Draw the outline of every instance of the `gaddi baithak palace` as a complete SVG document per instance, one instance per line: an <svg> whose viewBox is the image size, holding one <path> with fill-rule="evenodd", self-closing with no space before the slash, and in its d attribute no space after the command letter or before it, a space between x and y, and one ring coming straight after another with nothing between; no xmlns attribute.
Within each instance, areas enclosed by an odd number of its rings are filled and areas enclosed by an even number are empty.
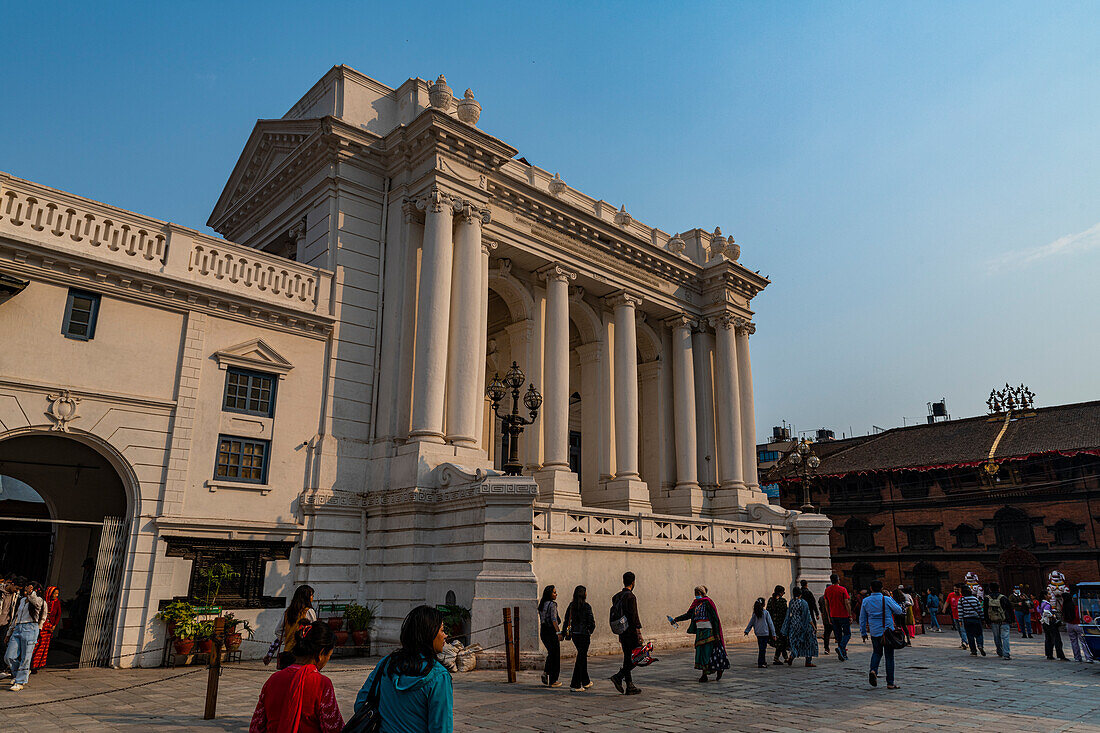
<svg viewBox="0 0 1100 733"><path fill-rule="evenodd" d="M4 562L57 586L67 600L95 566L82 662L128 666L160 664L165 629L153 616L172 599L195 598L201 570L226 561L239 573L217 599L269 639L295 584L312 584L319 600L378 603L380 643L395 642L401 620L413 604L450 602L470 608L472 630L498 624L503 606L520 606L530 621L542 584L585 585L597 610L608 603L626 569L637 573L647 634L658 644L683 644L688 637L663 623L664 614L689 602L694 585L706 584L720 607L743 609L773 586L804 577L819 587L830 572L829 519L770 506L757 481L751 364L752 300L769 282L740 263L740 246L714 226L670 234L634 219L625 208L574 190L561 175L530 165L511 146L478 128L481 107L470 91L456 98L444 77L430 83L415 77L392 89L345 66L334 67L280 118L258 120L207 222L225 240L0 173L0 474L4 479L0 522L20 529L20 543L8 542ZM504 474L500 424L486 397L486 383L515 364L544 399L518 443L523 475ZM534 623L519 627L523 649L539 644ZM611 646L610 631L600 624L594 644ZM474 634L473 641L491 645L498 630Z"/></svg>

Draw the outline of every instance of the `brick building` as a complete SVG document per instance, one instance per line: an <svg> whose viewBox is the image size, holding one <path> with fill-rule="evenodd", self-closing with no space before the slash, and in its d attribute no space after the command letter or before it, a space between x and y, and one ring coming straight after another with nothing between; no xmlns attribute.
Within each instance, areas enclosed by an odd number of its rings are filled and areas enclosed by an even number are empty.
<svg viewBox="0 0 1100 733"><path fill-rule="evenodd" d="M962 580L966 572L975 571L983 584L998 580L1004 588L1027 584L1032 590L1045 586L1049 570L1060 569L1070 582L1100 579L1100 400L893 429L878 434L813 444L822 464L811 484L812 502L834 522L831 537L833 566L847 586L866 588L874 578L882 578L888 586L901 582L922 589L947 586ZM802 503L802 490L796 478L780 480L782 506L797 509Z"/></svg>

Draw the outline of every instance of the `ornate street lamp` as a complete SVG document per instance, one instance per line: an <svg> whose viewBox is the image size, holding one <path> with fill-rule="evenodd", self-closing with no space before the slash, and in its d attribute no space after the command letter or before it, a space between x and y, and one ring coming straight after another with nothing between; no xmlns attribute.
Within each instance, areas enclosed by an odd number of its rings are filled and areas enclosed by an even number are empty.
<svg viewBox="0 0 1100 733"><path fill-rule="evenodd" d="M525 376L515 361L503 379L496 373L487 387L486 394L490 399L493 412L502 420L502 455L506 457L504 471L506 475L521 475L522 467L518 459L518 439L526 426L533 423L544 399L531 383L523 395L522 402L529 412L531 418L524 418L519 414L520 390L525 380ZM510 412L502 415L499 408L508 391L511 392L513 405Z"/></svg>
<svg viewBox="0 0 1100 733"><path fill-rule="evenodd" d="M773 468L770 474L774 475L783 474L788 475L793 474L799 476L803 492L803 504L800 510L805 513L816 513L816 508L811 504L810 491L810 482L820 465L820 459L813 451L811 444L803 438Z"/></svg>

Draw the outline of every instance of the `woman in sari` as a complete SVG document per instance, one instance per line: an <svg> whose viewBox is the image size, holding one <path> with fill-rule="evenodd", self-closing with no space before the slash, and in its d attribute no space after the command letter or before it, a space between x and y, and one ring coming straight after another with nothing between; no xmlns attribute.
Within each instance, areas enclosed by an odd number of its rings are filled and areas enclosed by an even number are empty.
<svg viewBox="0 0 1100 733"><path fill-rule="evenodd" d="M31 673L35 674L41 668L45 666L52 637L60 624L61 612L58 587L47 587L45 598L47 609L47 618L40 631L31 661Z"/></svg>
<svg viewBox="0 0 1100 733"><path fill-rule="evenodd" d="M720 680L724 670L730 667L724 644L724 638L719 617L714 603L707 595L706 586L695 587L695 598L687 612L674 619L669 616L670 624L691 619L687 632L695 634L695 668L702 671L699 682L708 682L708 674L716 673L716 680Z"/></svg>
<svg viewBox="0 0 1100 733"><path fill-rule="evenodd" d="M819 654L816 633L816 626L809 606L811 595L804 591L802 595L797 595L793 597L788 607L787 614L782 626L781 632L787 637L791 655L786 664L791 665L795 657L805 657L805 667L817 667L811 659Z"/></svg>
<svg viewBox="0 0 1100 733"><path fill-rule="evenodd" d="M249 733L339 733L344 726L331 681L319 672L331 658L335 643L333 632L321 621L298 628L294 647L294 663L273 674L264 684L249 728Z"/></svg>

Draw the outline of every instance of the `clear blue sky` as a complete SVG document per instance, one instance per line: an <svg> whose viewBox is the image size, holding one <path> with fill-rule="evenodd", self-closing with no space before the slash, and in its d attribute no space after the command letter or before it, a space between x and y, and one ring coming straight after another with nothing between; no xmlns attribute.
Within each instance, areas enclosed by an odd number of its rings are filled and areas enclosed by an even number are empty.
<svg viewBox="0 0 1100 733"><path fill-rule="evenodd" d="M742 262L774 279L755 302L758 330L752 344L759 430L786 419L802 430L823 426L860 433L925 415L925 403L945 396L954 416L981 414L989 389L1006 381L1030 384L1040 405L1100 399L1100 4L1052 3L623 3L379 4L264 3L249 11L242 3L7 4L0 30L4 105L0 118L0 170L201 229L256 119L278 117L333 64L344 63L392 86L411 76L446 74L455 90L472 87L485 108L479 126L588 194L625 205L635 218L669 232L718 225L742 245Z"/></svg>

